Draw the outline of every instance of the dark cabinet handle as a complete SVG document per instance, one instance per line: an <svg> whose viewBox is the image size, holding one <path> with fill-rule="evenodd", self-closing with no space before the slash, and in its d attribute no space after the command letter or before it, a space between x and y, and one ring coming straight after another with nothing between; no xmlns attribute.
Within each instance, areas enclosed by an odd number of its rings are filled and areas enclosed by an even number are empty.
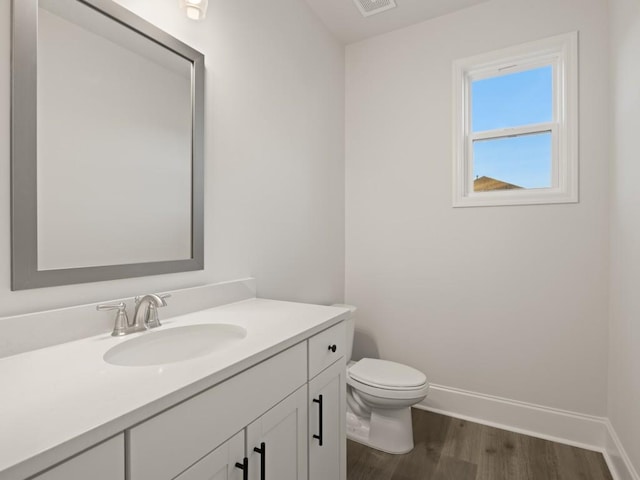
<svg viewBox="0 0 640 480"><path fill-rule="evenodd" d="M266 466L266 449L265 442L261 442L260 447L261 448L255 447L254 448L254 452L256 452L260 454L260 465L261 467L260 480L265 480L266 478L266 472L265 474Z"/></svg>
<svg viewBox="0 0 640 480"><path fill-rule="evenodd" d="M336 352L337 348L338 347L334 344L335 345L329 345L328 350L329 350L334 353Z"/></svg>
<svg viewBox="0 0 640 480"><path fill-rule="evenodd" d="M248 457L243 458L243 463L236 462L235 467L240 469L243 470L243 480L248 480Z"/></svg>
<svg viewBox="0 0 640 480"><path fill-rule="evenodd" d="M322 446L323 444L323 395L319 395L318 399L313 398L313 402L319 404L319 418L318 435L314 434L312 437L319 440L319 445Z"/></svg>

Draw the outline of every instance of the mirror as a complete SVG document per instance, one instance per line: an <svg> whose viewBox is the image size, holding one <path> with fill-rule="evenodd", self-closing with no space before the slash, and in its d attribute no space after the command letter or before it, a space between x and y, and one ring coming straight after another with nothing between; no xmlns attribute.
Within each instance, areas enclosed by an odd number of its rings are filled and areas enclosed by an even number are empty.
<svg viewBox="0 0 640 480"><path fill-rule="evenodd" d="M15 290L203 269L203 122L204 60L203 55L109 0L13 0L12 115L12 286Z"/></svg>

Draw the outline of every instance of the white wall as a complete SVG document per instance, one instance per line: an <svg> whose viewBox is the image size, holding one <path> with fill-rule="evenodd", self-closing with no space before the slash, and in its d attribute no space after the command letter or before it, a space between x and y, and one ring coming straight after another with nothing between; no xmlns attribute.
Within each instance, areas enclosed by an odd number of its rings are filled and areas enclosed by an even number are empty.
<svg viewBox="0 0 640 480"><path fill-rule="evenodd" d="M606 411L608 270L608 138L608 73L603 62L607 57L607 10L605 0L495 0L347 47L346 88L346 301L360 307L355 354L375 354L423 369L431 383L589 414L604 415ZM580 31L580 204L564 205L452 209L451 195L452 133L452 61L456 59L574 30Z"/></svg>
<svg viewBox="0 0 640 480"><path fill-rule="evenodd" d="M638 60L640 49L640 3L636 0L610 0L611 17L612 106L612 127L613 165L611 183L611 311L608 415L636 470L640 472L640 299L637 289L640 284L640 219L638 215L640 167L638 152L638 133L640 129L640 64Z"/></svg>
<svg viewBox="0 0 640 480"><path fill-rule="evenodd" d="M143 292L168 290L250 276L256 276L259 296L323 303L342 299L344 280L344 48L335 41L302 1L293 0L210 2L208 19L202 23L189 22L173 0L119 0L122 4L205 54L207 71L206 90L205 271L17 292L10 292L10 185L9 180L10 82L10 0L0 0L0 180L0 316L133 295Z"/></svg>

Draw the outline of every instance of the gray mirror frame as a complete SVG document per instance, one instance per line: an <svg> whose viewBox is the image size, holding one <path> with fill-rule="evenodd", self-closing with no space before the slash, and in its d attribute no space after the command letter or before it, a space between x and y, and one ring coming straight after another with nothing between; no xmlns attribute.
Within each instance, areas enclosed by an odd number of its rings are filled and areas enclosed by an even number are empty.
<svg viewBox="0 0 640 480"><path fill-rule="evenodd" d="M192 146L192 255L189 259L168 261L50 270L38 270L37 217L37 33L38 0L13 0L12 5L11 140L11 200L12 290L18 290L101 281L200 270L204 267L204 55L110 0L75 0L96 10L192 62L192 111L193 117Z"/></svg>

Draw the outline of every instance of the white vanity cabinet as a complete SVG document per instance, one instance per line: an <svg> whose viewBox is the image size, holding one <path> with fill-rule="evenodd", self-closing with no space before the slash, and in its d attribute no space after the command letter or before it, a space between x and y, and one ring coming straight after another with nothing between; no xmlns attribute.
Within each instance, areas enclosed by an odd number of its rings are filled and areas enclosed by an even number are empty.
<svg viewBox="0 0 640 480"><path fill-rule="evenodd" d="M124 433L104 442L37 476L32 480L63 480L87 478L94 480L239 480L346 480L345 387L345 325L340 323L296 345L261 362L129 429Z"/></svg>
<svg viewBox="0 0 640 480"><path fill-rule="evenodd" d="M128 480L214 480L346 480L345 392L345 325L340 323L292 347L148 420L128 431ZM246 457L246 474L235 463L242 465ZM241 442L244 448L236 448Z"/></svg>
<svg viewBox="0 0 640 480"><path fill-rule="evenodd" d="M304 342L290 348L146 421L128 431L128 480L170 480L179 475L243 429L270 409L306 383L306 346ZM242 462L244 455L236 461Z"/></svg>
<svg viewBox="0 0 640 480"><path fill-rule="evenodd" d="M270 480L307 480L307 411L306 400L308 395L304 386L279 403L238 433L208 454L177 477L175 480Z"/></svg>
<svg viewBox="0 0 640 480"><path fill-rule="evenodd" d="M105 334L0 360L0 377L8 380L9 392L20 392L3 398L3 413L12 420L0 430L0 479L6 480L346 480L345 391L345 338L344 309L260 299L249 299L168 320L163 332L175 327L209 324L227 324L240 326L247 334L241 340L209 354L155 366L122 366L105 360L107 351L133 340L116 338ZM55 385L66 389L63 395L47 395L46 390ZM23 398L39 399L25 405Z"/></svg>
<svg viewBox="0 0 640 480"><path fill-rule="evenodd" d="M55 467L40 474L32 478L32 480L61 480L80 479L103 480L125 480L124 434L120 434L84 452L77 455Z"/></svg>
<svg viewBox="0 0 640 480"><path fill-rule="evenodd" d="M346 480L346 386L345 381L346 369L344 353L346 344L346 330L343 322L309 339L309 381L308 385L309 431L309 480Z"/></svg>

